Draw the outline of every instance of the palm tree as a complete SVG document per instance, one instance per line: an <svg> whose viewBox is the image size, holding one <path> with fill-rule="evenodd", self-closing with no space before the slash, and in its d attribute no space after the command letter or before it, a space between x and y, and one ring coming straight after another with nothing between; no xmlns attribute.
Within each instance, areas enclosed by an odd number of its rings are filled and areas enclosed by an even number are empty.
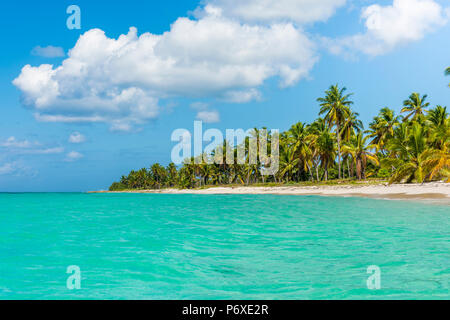
<svg viewBox="0 0 450 320"><path fill-rule="evenodd" d="M350 113L344 120L341 131L341 140L345 142L345 141L349 141L351 137L360 132L364 129L364 126L361 120L358 119L359 115L359 113L351 111L350 112Z"/></svg>
<svg viewBox="0 0 450 320"><path fill-rule="evenodd" d="M158 163L156 163L151 166L150 170L156 185L157 189L159 189L162 187L163 187L167 177L167 173L164 167L163 167Z"/></svg>
<svg viewBox="0 0 450 320"><path fill-rule="evenodd" d="M338 150L338 174L339 180L341 177L341 138L340 136L341 128L345 118L347 118L350 113L350 105L354 103L348 99L353 94L345 94L346 88L339 89L338 85L332 85L325 93L325 97L317 99L321 107L319 115L324 115L325 113L325 118L328 123L330 127L335 125L336 129L336 135Z"/></svg>
<svg viewBox="0 0 450 320"><path fill-rule="evenodd" d="M178 178L178 174L177 169L174 163L170 163L167 167L166 170L168 175L167 180L168 180L167 183L169 187L174 187L177 183Z"/></svg>
<svg viewBox="0 0 450 320"><path fill-rule="evenodd" d="M329 176L328 173L330 168L334 163L336 157L335 140L334 136L331 132L324 119L318 119L312 124L310 129L314 135L314 139L312 141L312 146L315 151L315 155L320 163L320 165L324 171L323 176L326 182ZM316 171L317 179L319 182L318 170L318 166L316 166Z"/></svg>
<svg viewBox="0 0 450 320"><path fill-rule="evenodd" d="M362 132L360 132L355 136L346 144L343 147L344 152L351 154L356 166L356 172L358 181L359 180L365 179L365 171L367 164L369 161L376 165L379 164L377 156L369 151L376 147L372 145L367 145L367 141L370 137L368 136L364 137Z"/></svg>
<svg viewBox="0 0 450 320"><path fill-rule="evenodd" d="M414 123L412 127L400 126L402 127L406 127L406 129L400 130L401 136L394 139L389 143L388 148L392 153L392 157L384 159L382 161L383 166L394 169L393 175L391 176L390 183L405 181L409 183L415 180L419 183L421 183L425 180L427 165L426 161L429 156L427 149L426 129L418 123Z"/></svg>
<svg viewBox="0 0 450 320"><path fill-rule="evenodd" d="M296 157L298 158L299 174L301 170L308 171L312 179L311 160L312 152L309 146L311 139L307 126L300 122L291 127L287 133L286 139L281 139L286 141L288 145L292 147Z"/></svg>
<svg viewBox="0 0 450 320"><path fill-rule="evenodd" d="M377 150L382 152L384 155L386 142L394 135L394 129L400 122L400 117L395 115L394 111L386 107L381 110L378 116L374 117L374 120L370 124L369 137L372 137L371 145L376 145Z"/></svg>
<svg viewBox="0 0 450 320"><path fill-rule="evenodd" d="M410 95L409 99L408 99L403 102L404 107L401 111L401 113L408 113L408 115L403 119L407 120L412 116L413 116L412 121L416 121L425 114L424 113L424 112L426 108L431 104L427 102L425 102L427 98L427 94L422 97L421 98L420 94L415 92Z"/></svg>
<svg viewBox="0 0 450 320"><path fill-rule="evenodd" d="M360 113L350 111L350 113L344 121L341 131L341 140L344 144L350 141L350 139L363 130L364 128L362 121L358 119ZM347 153L343 155L343 160L346 161L348 173L348 177L351 177L352 173L349 162L350 154ZM344 171L346 170L342 169L343 179L345 176Z"/></svg>
<svg viewBox="0 0 450 320"><path fill-rule="evenodd" d="M436 176L440 176L445 177L448 183L450 180L450 144L448 141L441 150L437 149L428 150L424 157L425 157L424 166L428 167L429 173L427 177L431 180Z"/></svg>
<svg viewBox="0 0 450 320"><path fill-rule="evenodd" d="M286 177L286 182L289 182L294 173L297 168L299 162L299 158L296 158L295 155L294 149L284 145L281 145L279 164L280 164L280 177L282 178Z"/></svg>
<svg viewBox="0 0 450 320"><path fill-rule="evenodd" d="M437 107L428 111L427 118L427 123L431 130L430 143L434 148L441 149L450 137L450 122L449 115L447 112L447 108L438 105Z"/></svg>
<svg viewBox="0 0 450 320"><path fill-rule="evenodd" d="M226 140L209 155L201 156L202 160L196 162L194 157L188 158L178 170L174 164L170 164L165 168L158 164L152 165L150 169L131 170L130 173L111 185L110 190L177 187L182 188L193 188L205 185L241 183L245 184L286 181L329 180L329 170L338 171L338 178L344 177L345 170L342 166L342 161L347 162L348 176L353 178L355 166L357 179L367 178L368 162L379 169L379 158L383 168L389 169L391 173L390 182L421 182L445 178L450 181L450 119L446 107L438 106L427 111L430 104L426 101L427 96L414 93L405 101L402 111L405 117L395 115L394 111L388 108L383 108L370 124L370 129L365 132L357 113L351 110L350 94L345 94L346 89L333 85L325 93L325 97L317 99L320 104L320 114L325 116L308 125L300 122L295 124L288 130L280 134L280 170L268 176L263 175L262 170L269 166L270 152L265 159L254 158L255 150L260 148L258 138L267 129L256 129L237 147L232 148ZM235 163L238 148L245 148L245 162ZM233 161L226 163L226 154L234 155ZM270 151L274 141L269 136L267 146ZM385 177L387 173L378 171L380 177ZM211 164L208 160L212 158L218 163ZM446 74L450 75L450 68L446 68ZM252 137L256 139L257 143L253 143Z"/></svg>

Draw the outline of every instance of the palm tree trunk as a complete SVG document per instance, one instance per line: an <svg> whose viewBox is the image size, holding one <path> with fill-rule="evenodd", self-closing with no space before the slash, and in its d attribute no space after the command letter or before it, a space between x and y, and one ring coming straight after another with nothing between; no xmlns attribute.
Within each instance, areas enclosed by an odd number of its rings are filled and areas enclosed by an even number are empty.
<svg viewBox="0 0 450 320"><path fill-rule="evenodd" d="M337 133L336 134L337 138L338 152L338 178L341 179L341 153L340 136L340 128L339 121L337 121L336 126Z"/></svg>
<svg viewBox="0 0 450 320"><path fill-rule="evenodd" d="M309 174L310 172L310 178L312 182L314 179L313 174L311 168L308 163L306 163L308 170Z"/></svg>
<svg viewBox="0 0 450 320"><path fill-rule="evenodd" d="M357 159L356 166L356 171L358 180L362 180L362 164L360 159Z"/></svg>
<svg viewBox="0 0 450 320"><path fill-rule="evenodd" d="M346 161L347 163L348 177L351 178L350 170L349 161L349 157L347 157Z"/></svg>

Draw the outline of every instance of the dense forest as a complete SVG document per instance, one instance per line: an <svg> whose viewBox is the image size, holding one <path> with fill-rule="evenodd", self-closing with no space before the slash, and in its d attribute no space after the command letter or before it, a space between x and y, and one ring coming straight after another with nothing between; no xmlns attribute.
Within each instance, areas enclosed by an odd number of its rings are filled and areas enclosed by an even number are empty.
<svg viewBox="0 0 450 320"><path fill-rule="evenodd" d="M332 85L318 100L319 118L310 124L299 122L295 124L287 131L280 133L279 150L279 170L275 175L267 176L261 174L263 164L225 164L209 164L203 160L196 163L191 159L186 159L186 163L178 168L172 163L165 167L157 163L148 168L144 168L130 173L111 185L110 191L133 189L190 188L216 185L274 183L320 182L333 180L346 181L374 178L386 179L391 183L419 183L442 180L449 182L450 176L450 119L446 107L438 105L433 108L427 100L427 95L413 93L404 102L399 115L389 108L383 108L366 129L358 118L359 114L352 109L353 102L345 87L341 88L337 85ZM249 143L247 138L242 145L248 155ZM252 135L258 136L259 130L255 128ZM228 141L224 140L223 147L226 151ZM450 76L450 68L446 68L445 74Z"/></svg>

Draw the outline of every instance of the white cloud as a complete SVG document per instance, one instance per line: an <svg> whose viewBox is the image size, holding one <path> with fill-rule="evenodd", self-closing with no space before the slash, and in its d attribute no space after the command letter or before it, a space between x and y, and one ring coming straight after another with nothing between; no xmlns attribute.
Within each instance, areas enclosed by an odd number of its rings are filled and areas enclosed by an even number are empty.
<svg viewBox="0 0 450 320"><path fill-rule="evenodd" d="M37 175L38 173L37 171L33 170L29 167L24 165L19 162L15 161L16 162L12 162L1 164L0 167L0 176L5 175L24 176L33 177Z"/></svg>
<svg viewBox="0 0 450 320"><path fill-rule="evenodd" d="M52 45L45 47L37 46L32 49L32 55L44 57L49 58L64 57L65 53L63 48L59 47L51 46Z"/></svg>
<svg viewBox="0 0 450 320"><path fill-rule="evenodd" d="M13 173L16 169L15 165L12 163L7 163L0 166L0 175L5 175Z"/></svg>
<svg viewBox="0 0 450 320"><path fill-rule="evenodd" d="M73 132L69 137L69 142L72 143L77 144L85 142L86 140L85 136L83 135L79 132Z"/></svg>
<svg viewBox="0 0 450 320"><path fill-rule="evenodd" d="M66 161L72 162L73 161L74 161L78 160L84 157L83 156L81 153L74 151L70 152L66 155Z"/></svg>
<svg viewBox="0 0 450 320"><path fill-rule="evenodd" d="M199 111L197 115L197 119L202 121L206 123L216 123L220 121L220 117L218 112L216 111Z"/></svg>
<svg viewBox="0 0 450 320"><path fill-rule="evenodd" d="M64 152L64 148L60 147L54 147L54 148L36 149L25 150L19 153L26 154L37 154L41 155L48 154L57 154L62 153Z"/></svg>
<svg viewBox="0 0 450 320"><path fill-rule="evenodd" d="M319 21L325 21L333 15L337 9L345 4L347 0L209 0L205 10L226 16L249 22L261 22L266 23L292 21L300 24L311 23ZM202 14L202 10L198 10L197 13L200 17Z"/></svg>
<svg viewBox="0 0 450 320"><path fill-rule="evenodd" d="M136 28L130 28L129 33L116 39L108 38L101 29L93 29L81 36L74 47L60 66L42 65L35 67L27 65L12 83L22 91L24 104L34 109L36 120L52 122L108 122L113 130L130 130L133 126L157 117L159 113L159 100L175 96L224 100L232 102L244 102L261 97L258 89L268 78L279 77L282 86L292 85L307 76L317 60L314 44L302 30L289 23L277 23L265 26L245 24L216 12L207 11L198 21L180 17L169 30L161 35L146 33L138 36Z"/></svg>
<svg viewBox="0 0 450 320"><path fill-rule="evenodd" d="M190 107L196 110L207 110L209 106L209 104L208 103L200 102L195 102L191 104Z"/></svg>
<svg viewBox="0 0 450 320"><path fill-rule="evenodd" d="M0 143L0 147L8 149L9 153L24 154L56 154L64 152L64 148L60 147L43 148L39 142L31 142L27 140L19 140L12 136L5 141Z"/></svg>
<svg viewBox="0 0 450 320"><path fill-rule="evenodd" d="M261 97L261 93L256 89L250 89L248 90L242 90L230 91L225 94L224 97L225 100L228 101L235 103L243 103L248 102L252 100L259 100Z"/></svg>
<svg viewBox="0 0 450 320"><path fill-rule="evenodd" d="M29 148L33 146L33 145L34 144L27 140L20 141L18 140L13 136L10 136L6 141L2 142L0 142L0 147L13 148Z"/></svg>
<svg viewBox="0 0 450 320"><path fill-rule="evenodd" d="M382 6L375 4L363 9L361 17L365 22L366 33L365 33L334 40L326 39L326 44L331 52L337 54L344 54L356 50L372 56L380 55L390 51L397 47L411 42L420 40L427 34L444 25L448 22L448 16L440 5L435 0L393 0L392 5Z"/></svg>

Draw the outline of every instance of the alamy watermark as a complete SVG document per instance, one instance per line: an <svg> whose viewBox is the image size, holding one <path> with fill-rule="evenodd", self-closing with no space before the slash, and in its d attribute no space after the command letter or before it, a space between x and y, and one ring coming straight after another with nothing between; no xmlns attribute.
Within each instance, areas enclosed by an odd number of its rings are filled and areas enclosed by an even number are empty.
<svg viewBox="0 0 450 320"><path fill-rule="evenodd" d="M380 290L381 288L381 271L380 267L375 265L372 265L367 268L367 274L371 274L367 280L366 282L368 290Z"/></svg>
<svg viewBox="0 0 450 320"><path fill-rule="evenodd" d="M66 274L72 274L67 278L66 285L69 290L73 290L77 289L77 290L81 289L81 271L80 267L75 265L72 265L68 267L67 268Z"/></svg>
<svg viewBox="0 0 450 320"><path fill-rule="evenodd" d="M71 5L67 8L66 13L70 15L66 21L66 25L69 30L77 29L81 29L81 10L79 6L75 5Z"/></svg>
<svg viewBox="0 0 450 320"><path fill-rule="evenodd" d="M277 173L279 169L279 130L255 129L250 129L245 131L242 129L227 129L224 137L223 133L218 129L212 128L203 132L203 125L202 121L195 121L194 126L193 135L188 129L176 129L172 134L171 138L172 142L179 142L173 148L171 154L171 159L174 164L179 165L193 162L196 164L207 163L205 164L250 165L261 165L261 175L273 175ZM210 143L204 149L203 145L204 142Z"/></svg>

